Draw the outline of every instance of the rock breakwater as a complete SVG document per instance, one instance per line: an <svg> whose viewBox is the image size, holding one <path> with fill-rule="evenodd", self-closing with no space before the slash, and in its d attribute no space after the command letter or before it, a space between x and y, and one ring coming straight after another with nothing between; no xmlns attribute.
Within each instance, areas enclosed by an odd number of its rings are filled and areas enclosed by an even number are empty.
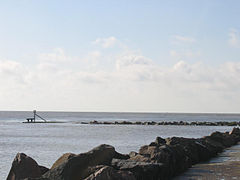
<svg viewBox="0 0 240 180"><path fill-rule="evenodd" d="M117 121L113 122L109 121L99 121L93 120L95 121L85 122L81 122L81 124L85 124L108 125L175 125L192 126L240 126L240 121L230 121L232 122L227 121L209 122L196 121L192 122L176 121L160 121L162 122L148 121L144 122L138 121L134 122L128 121Z"/></svg>
<svg viewBox="0 0 240 180"><path fill-rule="evenodd" d="M22 153L18 153L12 164L7 180L18 180L22 179L27 180L96 180L162 180L169 179L183 172L193 165L202 161L206 161L215 156L226 148L236 144L240 141L240 128L233 128L232 132L227 132L223 133L219 132L215 132L208 136L200 138L193 138L173 137L164 139L158 136L155 141L141 147L138 152L131 152L128 154L121 154L115 151L114 147L109 145L103 144L85 153L76 154L68 153L61 156L53 165L50 169L38 165L36 161Z"/></svg>

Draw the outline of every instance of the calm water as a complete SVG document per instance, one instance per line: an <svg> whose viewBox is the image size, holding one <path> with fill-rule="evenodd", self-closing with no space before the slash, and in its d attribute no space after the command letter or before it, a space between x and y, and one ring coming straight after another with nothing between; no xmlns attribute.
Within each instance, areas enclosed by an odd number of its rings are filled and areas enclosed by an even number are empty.
<svg viewBox="0 0 240 180"><path fill-rule="evenodd" d="M191 127L187 126L154 126L120 125L116 126L112 125L83 125L78 123L83 121L85 122L94 120L103 121L114 121L118 120L137 121L218 121L240 121L240 115L236 114L184 114L162 113L89 113L39 112L38 114L49 120L62 121L66 123L42 124L27 124L21 123L27 117L31 117L33 112L0 112L0 173L0 179L5 179L11 166L11 163L17 152L23 152L32 157L40 164L45 166L50 167L56 159L64 153L69 152L78 153L85 152L96 146L104 143L112 145L121 153L128 153L131 151L137 151L141 146L154 141L157 136L166 137L172 136L195 137L201 137L209 134L214 131L228 131L232 129L232 127L218 127L196 126Z"/></svg>
<svg viewBox="0 0 240 180"><path fill-rule="evenodd" d="M123 120L132 121L189 121L187 122L196 121L240 121L240 114L220 114L198 113L127 113L93 112L36 112L40 115L48 120L64 121L69 122L77 122L97 120L102 121L119 121ZM33 113L29 111L0 111L0 120L4 120L24 121L26 117L31 117Z"/></svg>

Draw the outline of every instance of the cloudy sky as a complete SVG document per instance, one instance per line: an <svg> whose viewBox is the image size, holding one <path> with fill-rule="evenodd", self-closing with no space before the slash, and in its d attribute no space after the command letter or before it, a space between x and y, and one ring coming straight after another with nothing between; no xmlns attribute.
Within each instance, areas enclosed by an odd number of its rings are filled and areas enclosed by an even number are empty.
<svg viewBox="0 0 240 180"><path fill-rule="evenodd" d="M87 1L75 0L13 0L0 2L0 110L30 110L35 109L53 111L124 111L147 112L240 112L240 0L201 0L197 1L187 0L120 0L91 0Z"/></svg>

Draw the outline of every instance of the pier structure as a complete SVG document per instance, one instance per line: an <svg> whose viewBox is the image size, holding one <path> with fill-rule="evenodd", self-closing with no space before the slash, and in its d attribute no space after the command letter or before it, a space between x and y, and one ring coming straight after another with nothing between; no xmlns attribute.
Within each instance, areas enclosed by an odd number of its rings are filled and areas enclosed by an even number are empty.
<svg viewBox="0 0 240 180"><path fill-rule="evenodd" d="M33 117L27 118L26 117L27 123L35 123L36 121L36 117L37 117L44 121L44 122L48 122L47 121L36 113L36 110L33 110Z"/></svg>

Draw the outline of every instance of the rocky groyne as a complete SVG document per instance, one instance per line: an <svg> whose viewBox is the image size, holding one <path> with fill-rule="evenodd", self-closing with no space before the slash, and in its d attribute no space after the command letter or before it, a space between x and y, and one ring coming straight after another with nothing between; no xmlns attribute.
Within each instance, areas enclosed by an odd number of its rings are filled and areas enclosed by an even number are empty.
<svg viewBox="0 0 240 180"><path fill-rule="evenodd" d="M176 125L181 126L179 125L188 126L240 126L240 121L226 121L210 122L196 121L192 122L176 121L160 121L162 122L148 121L144 122L138 121L134 122L128 121L117 121L113 122L109 121L99 121L93 120L95 121L85 122L81 122L81 124L86 124L103 125Z"/></svg>
<svg viewBox="0 0 240 180"><path fill-rule="evenodd" d="M223 133L219 132L215 132L208 136L200 138L193 138L173 137L164 139L158 136L155 141L141 147L138 152L131 152L128 154L121 154L115 151L114 147L109 145L103 144L85 153L76 154L68 153L64 154L49 168L38 165L36 161L22 153L18 153L13 161L7 180L78 180L159 180L170 179L186 170L194 164L208 160L224 150L226 148L236 144L240 141L240 128L233 128L232 132L227 132Z"/></svg>

